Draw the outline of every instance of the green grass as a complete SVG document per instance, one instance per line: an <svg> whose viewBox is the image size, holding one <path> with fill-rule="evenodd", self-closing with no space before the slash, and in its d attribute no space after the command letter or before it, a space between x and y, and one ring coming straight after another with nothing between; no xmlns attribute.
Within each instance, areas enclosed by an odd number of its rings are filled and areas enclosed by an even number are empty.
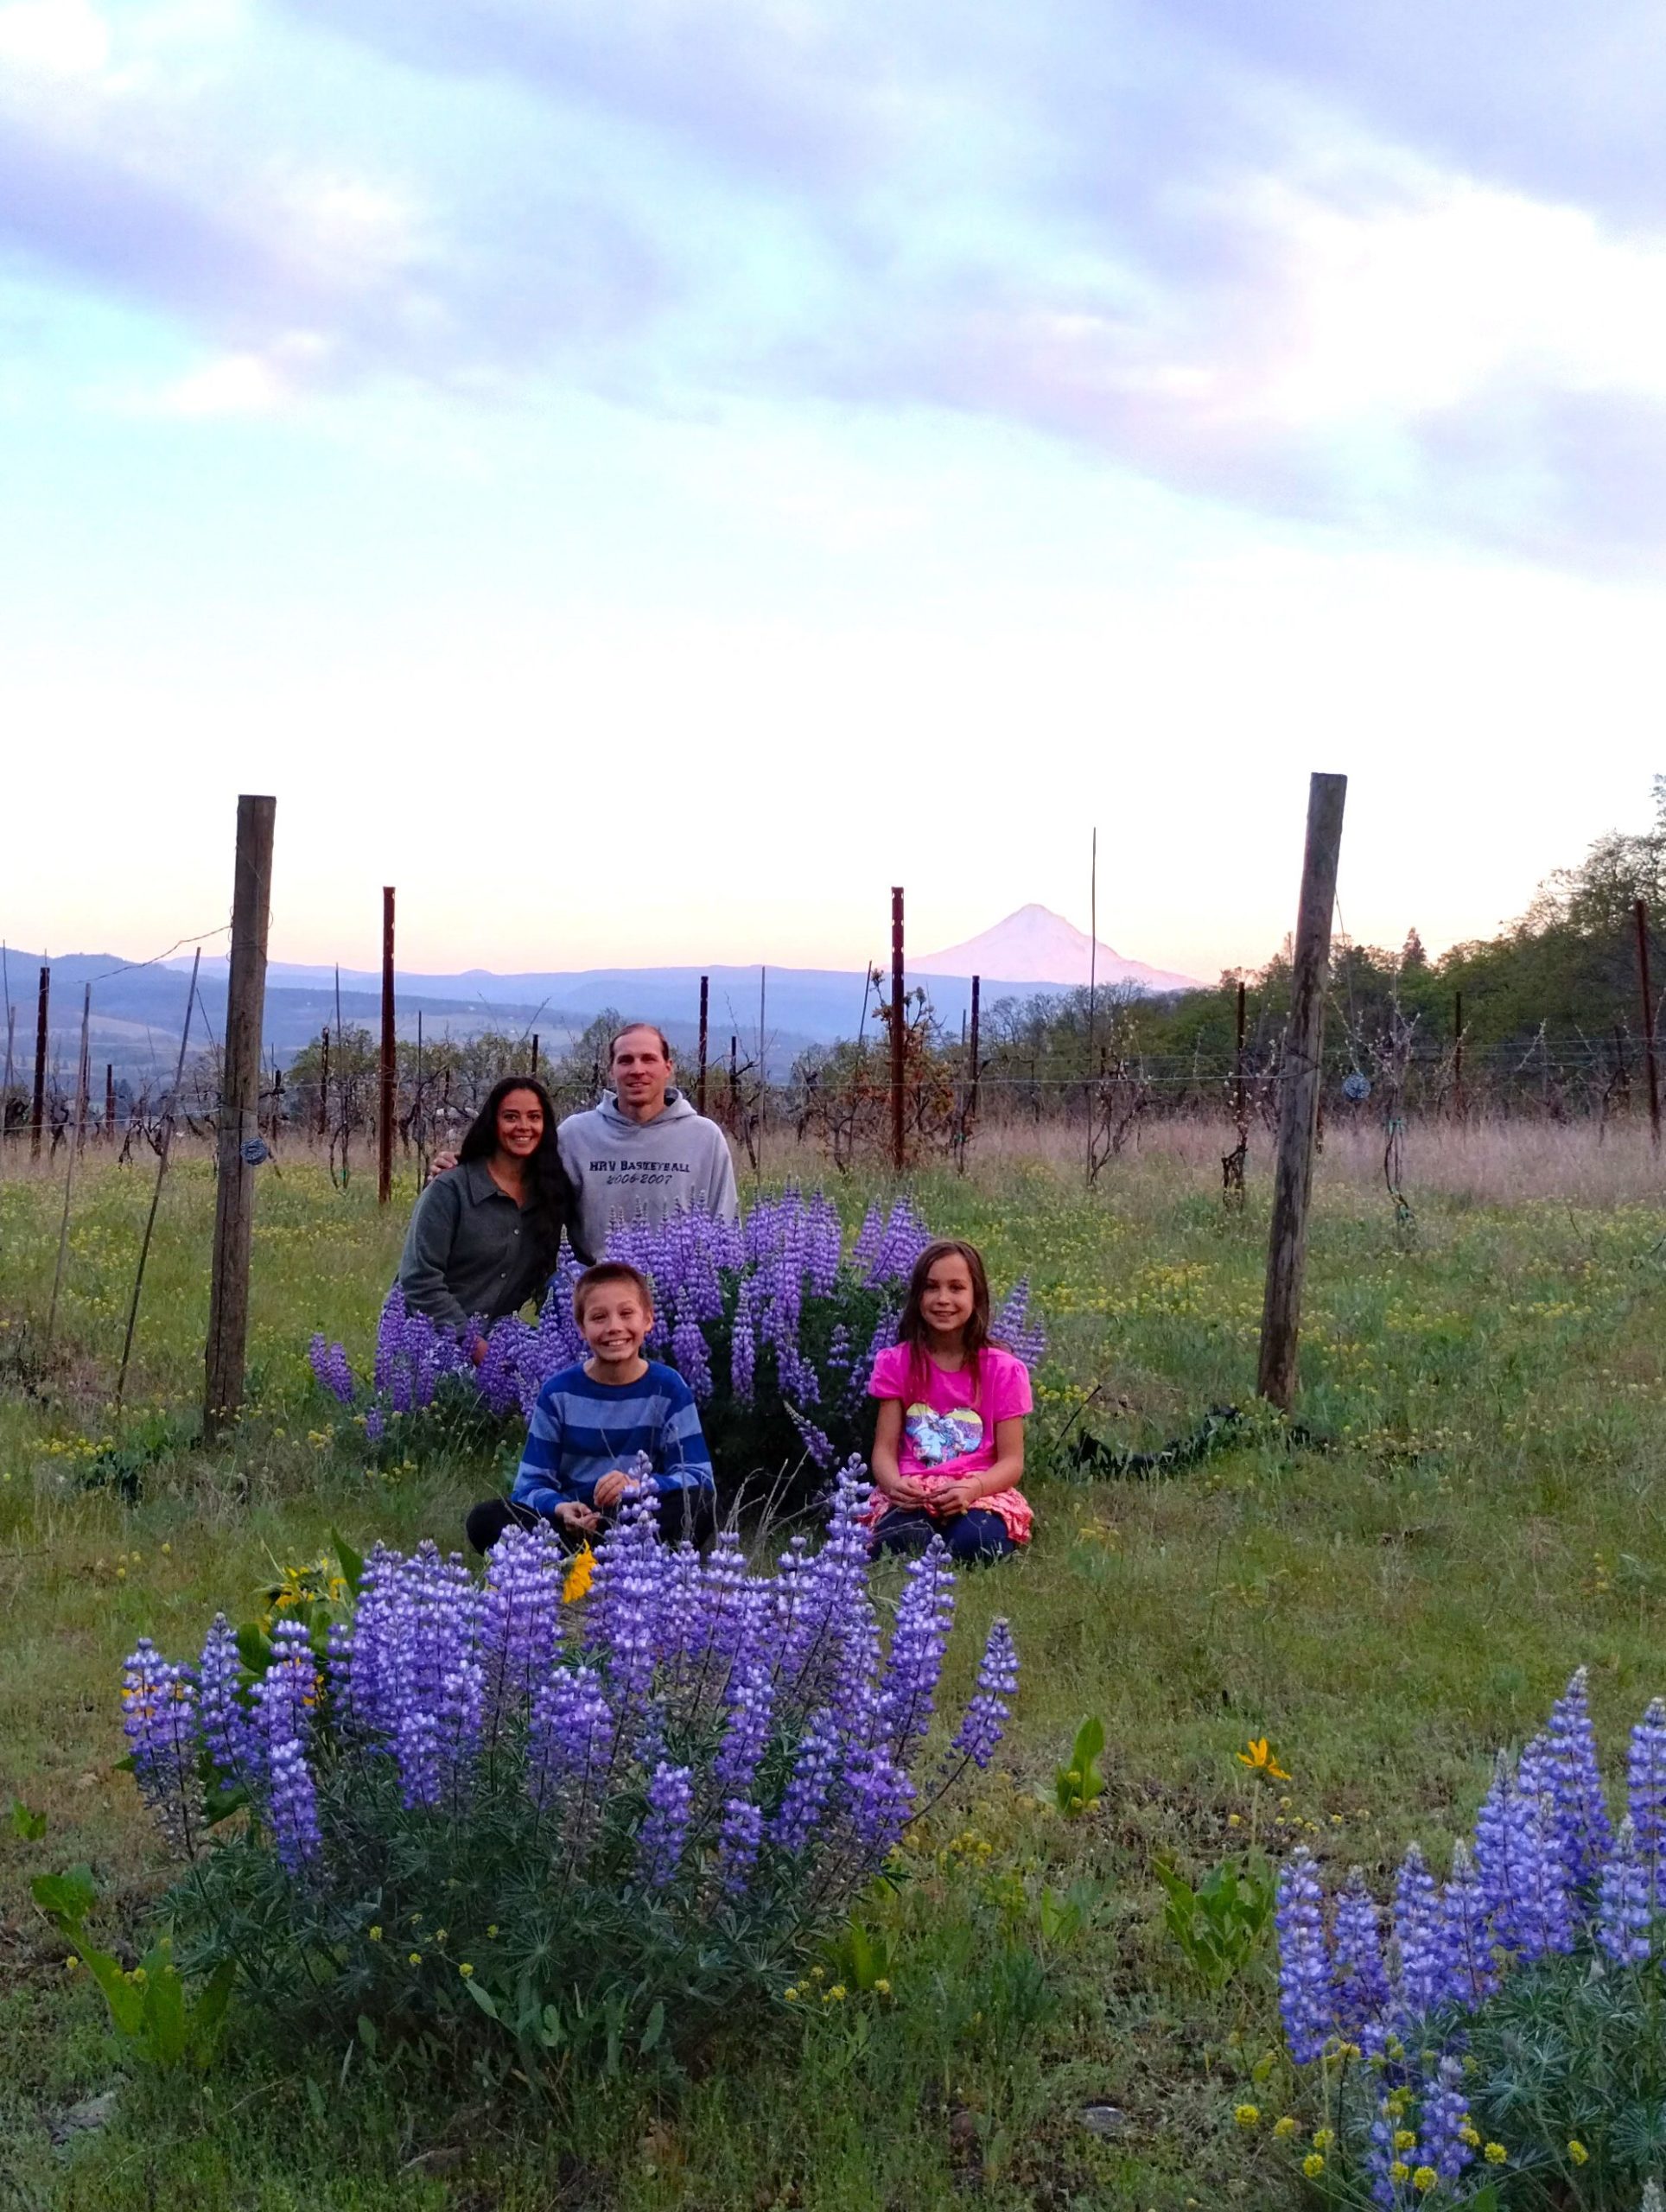
<svg viewBox="0 0 1666 2212"><path fill-rule="evenodd" d="M142 1632L182 1653L218 1606L243 1618L276 1563L313 1554L335 1523L354 1540L459 1541L461 1512L492 1480L481 1461L369 1476L324 1439L304 1352L315 1326L363 1347L396 1255L404 1209L379 1217L366 1182L342 1196L304 1159L268 1172L258 1197L248 1418L223 1450L163 1449L136 1505L85 1480L111 1429L108 1402L148 1185L102 1163L79 1179L56 1344L41 1357L60 1193L42 1182L0 1183L0 1790L48 1813L45 1842L0 1841L0 2174L25 2206L258 2208L816 2207L1287 2205L1299 2201L1283 2149L1234 2126L1235 2103L1287 2108L1266 1960L1217 1997L1193 1982L1162 1932L1157 1856L1198 1874L1255 1832L1275 1848L1297 1831L1380 1878L1415 1836L1440 1861L1483 1790L1492 1747L1529 1733L1581 1661L1608 1753L1666 1676L1662 1649L1663 1219L1656 1205L1542 1195L1484 1204L1455 1176L1420 1204L1416 1243L1402 1249L1380 1187L1325 1179L1312 1239L1300 1439L1257 1419L1241 1442L1172 1481L1084 1486L1059 1479L1059 1440L1092 1385L1099 1433L1148 1446L1252 1387L1266 1191L1230 1217L1197 1165L1151 1152L1110 1169L1096 1193L1041 1165L920 1180L926 1217L982 1245L998 1289L1027 1269L1054 1331L1030 1442L1038 1539L1011 1567L963 1580L952 1688L963 1690L989 1615L1011 1613L1024 1669L1007 1764L925 1837L906 1885L881 1912L895 1955L893 1997L786 2007L657 2110L624 2089L561 2122L467 2085L442 2096L441 2059L368 2068L339 2050L283 2049L249 2028L203 2086L130 2081L112 2126L54 2149L48 2124L120 2074L94 1995L61 1971L62 1948L27 1901L29 1875L85 1857L107 1884L110 1932L136 1929L166 1870L124 1775L113 1692L122 1656ZM212 1186L202 1163L186 1162L165 1192L123 1435L190 1412L200 1388ZM1052 1774L1084 1713L1105 1719L1107 1790L1093 1819L1066 1825L1052 1809ZM1069 1948L1044 1942L1035 1899L1081 1878L1095 1885L1095 1924ZM1236 1754L1269 1733L1294 1780L1255 1783ZM1089 2103L1120 2107L1121 2128L1100 2139L1078 2117ZM1046 1971L1033 2006L1023 1978L1033 1954Z"/></svg>

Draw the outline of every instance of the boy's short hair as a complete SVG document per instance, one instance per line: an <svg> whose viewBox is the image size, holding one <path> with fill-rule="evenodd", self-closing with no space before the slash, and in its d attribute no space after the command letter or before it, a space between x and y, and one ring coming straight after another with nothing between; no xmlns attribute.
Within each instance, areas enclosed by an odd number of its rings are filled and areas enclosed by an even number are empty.
<svg viewBox="0 0 1666 2212"><path fill-rule="evenodd" d="M648 1314L655 1312L652 1286L646 1276L634 1266L620 1261L601 1261L584 1269L575 1280L573 1294L573 1319L582 1328L588 1291L608 1283L624 1283L635 1287Z"/></svg>

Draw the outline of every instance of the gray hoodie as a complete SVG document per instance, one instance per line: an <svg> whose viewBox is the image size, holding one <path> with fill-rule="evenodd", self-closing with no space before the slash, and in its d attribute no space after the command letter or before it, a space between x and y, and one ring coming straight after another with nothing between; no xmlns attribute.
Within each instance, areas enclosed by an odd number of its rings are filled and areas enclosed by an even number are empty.
<svg viewBox="0 0 1666 2212"><path fill-rule="evenodd" d="M654 1221L679 1210L698 1210L733 1221L740 1211L733 1164L725 1135L715 1122L697 1114L685 1096L672 1087L663 1111L652 1121L639 1124L620 1110L615 1093L606 1090L597 1108L569 1116L559 1124L557 1148L575 1193L568 1232L575 1250L582 1258L600 1258L613 1221L645 1215Z"/></svg>

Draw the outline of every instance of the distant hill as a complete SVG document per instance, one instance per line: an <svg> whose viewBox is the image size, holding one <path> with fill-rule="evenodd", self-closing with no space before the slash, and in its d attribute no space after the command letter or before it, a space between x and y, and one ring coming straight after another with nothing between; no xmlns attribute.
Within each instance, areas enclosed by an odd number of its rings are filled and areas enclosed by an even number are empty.
<svg viewBox="0 0 1666 2212"><path fill-rule="evenodd" d="M935 976L995 976L1033 986L1085 987L1093 980L1103 985L1129 984L1155 993L1202 988L1196 980L1126 958L1100 940L1095 963L1093 940L1064 918L1040 905L1033 903L1022 906L991 929L967 941L915 960L911 964L919 974Z"/></svg>
<svg viewBox="0 0 1666 2212"><path fill-rule="evenodd" d="M658 1022L685 1058L696 1044L700 974L709 976L711 1060L725 1060L733 1035L743 1056L756 1057L761 1018L771 1076L784 1077L801 1051L855 1036L873 1016L863 972L728 965L496 973L477 969L450 975L400 972L395 1004L401 1036L413 1036L419 1012L428 1035L469 1036L488 1027L538 1032L545 1055L554 1057L598 1014L611 1010ZM105 1062L136 1081L172 1067L184 1011L189 958L134 967L109 954L74 954L52 959L51 1055L61 1078L74 1067L84 983L92 982L91 1055L97 1080ZM909 962L909 980L927 982L938 1019L957 1031L970 1005L971 976L981 976L983 1005L1087 982L1087 938L1047 909L1030 906L967 944ZM334 968L273 960L268 969L264 1031L265 1050L283 1065L337 1017ZM38 955L10 949L7 957L8 998L15 1012L14 1067L32 1064ZM217 1043L223 1032L228 962L220 955L202 959L193 1044ZM379 973L342 969L340 1014L346 1023L375 1028L379 1021ZM1196 986L1101 947L1098 981L1159 992Z"/></svg>

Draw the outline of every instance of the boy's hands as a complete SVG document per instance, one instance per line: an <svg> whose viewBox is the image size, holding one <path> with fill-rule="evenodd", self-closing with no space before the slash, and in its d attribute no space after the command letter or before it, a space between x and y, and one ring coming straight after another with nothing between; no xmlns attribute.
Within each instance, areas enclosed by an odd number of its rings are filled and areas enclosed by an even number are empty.
<svg viewBox="0 0 1666 2212"><path fill-rule="evenodd" d="M609 1511L625 1497L636 1495L638 1484L621 1470L614 1469L601 1478L596 1484L593 1493L596 1506L603 1511Z"/></svg>
<svg viewBox="0 0 1666 2212"><path fill-rule="evenodd" d="M556 1504L552 1517L559 1526L576 1534L589 1535L597 1532L602 1526L600 1514L575 1500Z"/></svg>

